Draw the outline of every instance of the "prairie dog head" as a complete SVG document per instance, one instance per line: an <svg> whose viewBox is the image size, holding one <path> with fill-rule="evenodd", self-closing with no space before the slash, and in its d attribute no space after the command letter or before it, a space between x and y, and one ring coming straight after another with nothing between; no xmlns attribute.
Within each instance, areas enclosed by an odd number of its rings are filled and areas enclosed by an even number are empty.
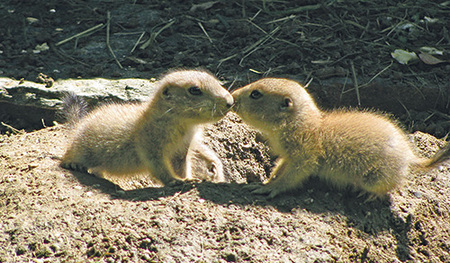
<svg viewBox="0 0 450 263"><path fill-rule="evenodd" d="M222 86L218 79L205 71L193 70L181 70L172 72L164 76L159 82L159 91L157 95L159 98L159 103L165 105L165 109L172 114L176 114L183 119L198 122L210 122L218 120L227 113L234 102L233 98L229 92Z"/></svg>
<svg viewBox="0 0 450 263"><path fill-rule="evenodd" d="M299 83L287 79L275 78L264 78L238 89L232 93L235 101L235 105L233 109L247 123L264 132L271 133L271 131L279 129L291 124L297 127L303 122L308 122L312 118L320 118L320 112L311 97L307 92Z"/></svg>

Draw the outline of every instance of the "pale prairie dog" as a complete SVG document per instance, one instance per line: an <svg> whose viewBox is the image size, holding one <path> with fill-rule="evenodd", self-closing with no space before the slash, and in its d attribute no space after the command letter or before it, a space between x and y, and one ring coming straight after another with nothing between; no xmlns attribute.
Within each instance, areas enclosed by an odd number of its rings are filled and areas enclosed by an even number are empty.
<svg viewBox="0 0 450 263"><path fill-rule="evenodd" d="M315 174L336 186L341 188L350 185L366 191L373 197L382 197L401 183L403 177L415 168L428 168L438 164L450 157L450 149L449 144L431 159L424 159L416 156L405 133L386 116L371 112L337 110L329 112L319 110L312 98L302 86L296 82L286 79L266 78L257 81L237 90L232 93L235 100L235 105L233 109L244 121L265 134L273 151L280 157L266 185L250 185L246 187L258 194L268 194L271 199L281 193L301 186L308 176Z"/></svg>
<svg viewBox="0 0 450 263"><path fill-rule="evenodd" d="M201 128L203 124L214 122L222 118L234 103L231 95L214 76L204 71L192 70L182 70L169 73L157 82L157 90L153 97L147 102L135 104L112 104L101 106L81 119L76 125L74 139L61 161L61 166L65 168L83 171L102 177L106 175L116 177L125 177L137 174L149 174L154 178L165 185L176 180L192 180L196 164L200 161L209 163L215 174L215 181L223 181L222 163L215 153L202 143Z"/></svg>

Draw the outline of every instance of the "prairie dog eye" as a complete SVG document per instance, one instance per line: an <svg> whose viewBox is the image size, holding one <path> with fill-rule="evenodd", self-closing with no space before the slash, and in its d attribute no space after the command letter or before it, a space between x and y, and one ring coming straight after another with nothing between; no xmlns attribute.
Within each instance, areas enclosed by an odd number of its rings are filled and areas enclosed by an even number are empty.
<svg viewBox="0 0 450 263"><path fill-rule="evenodd" d="M260 91L256 90L253 90L250 94L250 98L251 98L255 100L256 100L262 97L263 95Z"/></svg>
<svg viewBox="0 0 450 263"><path fill-rule="evenodd" d="M193 86L188 88L188 92L193 95L196 96L202 95L202 93L203 93L199 87Z"/></svg>

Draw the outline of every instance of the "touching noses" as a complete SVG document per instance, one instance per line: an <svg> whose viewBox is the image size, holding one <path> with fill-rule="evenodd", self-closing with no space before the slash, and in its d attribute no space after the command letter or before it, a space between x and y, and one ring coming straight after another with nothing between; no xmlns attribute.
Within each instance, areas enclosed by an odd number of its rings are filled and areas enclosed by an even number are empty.
<svg viewBox="0 0 450 263"><path fill-rule="evenodd" d="M227 108L231 108L233 106L234 102L234 100L232 96L230 95L232 94L227 94L226 99L225 97L226 101L226 104Z"/></svg>

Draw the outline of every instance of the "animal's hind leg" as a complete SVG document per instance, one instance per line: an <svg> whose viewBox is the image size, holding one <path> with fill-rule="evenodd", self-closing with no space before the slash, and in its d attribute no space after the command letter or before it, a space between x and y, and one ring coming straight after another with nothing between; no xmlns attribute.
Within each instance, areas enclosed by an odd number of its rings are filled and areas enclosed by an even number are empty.
<svg viewBox="0 0 450 263"><path fill-rule="evenodd" d="M70 162L61 162L59 166L65 169L76 171L82 172L84 173L88 173L88 168L78 163Z"/></svg>
<svg viewBox="0 0 450 263"><path fill-rule="evenodd" d="M404 171L392 169L386 169L384 170L377 170L371 171L364 175L362 179L362 183L361 188L369 193L370 197L367 199L373 200L378 198L383 199L386 197L388 192L396 188L400 183L402 177L404 173Z"/></svg>
<svg viewBox="0 0 450 263"><path fill-rule="evenodd" d="M83 165L76 163L61 163L60 166L65 169L86 173L93 175L100 178L104 178L103 173L104 175L104 168L100 166L89 168Z"/></svg>

